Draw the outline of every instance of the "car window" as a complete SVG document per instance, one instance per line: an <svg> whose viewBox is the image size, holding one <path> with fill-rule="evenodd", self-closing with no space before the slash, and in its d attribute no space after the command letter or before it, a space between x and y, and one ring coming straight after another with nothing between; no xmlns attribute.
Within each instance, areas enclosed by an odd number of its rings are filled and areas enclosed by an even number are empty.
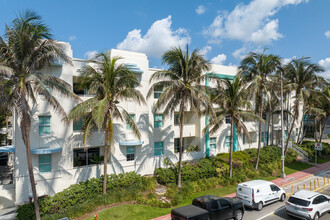
<svg viewBox="0 0 330 220"><path fill-rule="evenodd" d="M211 209L219 209L218 201L216 200L212 200L211 203Z"/></svg>
<svg viewBox="0 0 330 220"><path fill-rule="evenodd" d="M319 196L315 198L314 199L312 204L319 204L320 203L320 199Z"/></svg>
<svg viewBox="0 0 330 220"><path fill-rule="evenodd" d="M220 204L222 208L225 208L230 206L229 202L225 200L220 200Z"/></svg>
<svg viewBox="0 0 330 220"><path fill-rule="evenodd" d="M275 185L270 185L272 191L279 191L280 189Z"/></svg>
<svg viewBox="0 0 330 220"><path fill-rule="evenodd" d="M310 202L305 200L301 199L291 196L288 201L291 203L301 206L307 207L308 205L309 207Z"/></svg>
<svg viewBox="0 0 330 220"><path fill-rule="evenodd" d="M319 203L322 203L327 201L327 198L325 196L321 195L320 197L319 195Z"/></svg>

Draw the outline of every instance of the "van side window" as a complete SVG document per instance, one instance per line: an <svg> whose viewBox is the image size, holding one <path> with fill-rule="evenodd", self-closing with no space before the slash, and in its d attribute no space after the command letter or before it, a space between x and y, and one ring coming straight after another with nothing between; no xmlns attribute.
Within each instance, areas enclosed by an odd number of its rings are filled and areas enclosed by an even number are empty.
<svg viewBox="0 0 330 220"><path fill-rule="evenodd" d="M275 185L270 185L272 191L279 191L280 189Z"/></svg>

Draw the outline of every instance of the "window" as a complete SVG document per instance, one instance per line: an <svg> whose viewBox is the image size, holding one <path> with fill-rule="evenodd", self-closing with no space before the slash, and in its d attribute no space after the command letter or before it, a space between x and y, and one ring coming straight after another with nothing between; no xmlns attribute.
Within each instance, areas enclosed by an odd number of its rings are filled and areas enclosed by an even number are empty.
<svg viewBox="0 0 330 220"><path fill-rule="evenodd" d="M270 185L271 190L274 191L279 191L280 189L275 185Z"/></svg>
<svg viewBox="0 0 330 220"><path fill-rule="evenodd" d="M75 76L73 78L73 91L76 95L80 95L84 96L88 95L88 90L87 88L83 88L80 82L79 81L79 77Z"/></svg>
<svg viewBox="0 0 330 220"><path fill-rule="evenodd" d="M268 136L268 132L262 132L261 137L261 141L262 143L266 143L267 141Z"/></svg>
<svg viewBox="0 0 330 220"><path fill-rule="evenodd" d="M50 131L50 116L39 116L39 135L44 135L52 133Z"/></svg>
<svg viewBox="0 0 330 220"><path fill-rule="evenodd" d="M326 197L321 195L322 196L319 196L314 199L312 204L318 204L328 201Z"/></svg>
<svg viewBox="0 0 330 220"><path fill-rule="evenodd" d="M246 142L246 138L244 133L243 132L242 143L245 144Z"/></svg>
<svg viewBox="0 0 330 220"><path fill-rule="evenodd" d="M81 119L73 121L73 131L81 131L84 123L84 119L82 117Z"/></svg>
<svg viewBox="0 0 330 220"><path fill-rule="evenodd" d="M267 119L267 114L265 113L262 114L262 119L265 120Z"/></svg>
<svg viewBox="0 0 330 220"><path fill-rule="evenodd" d="M287 140L288 136L288 132L289 131L285 130L284 139Z"/></svg>
<svg viewBox="0 0 330 220"><path fill-rule="evenodd" d="M211 150L215 150L216 148L216 137L211 137L210 140L209 144L210 142L210 148Z"/></svg>
<svg viewBox="0 0 330 220"><path fill-rule="evenodd" d="M163 147L163 142L155 142L154 145L154 155L156 156L163 155L163 150L164 152Z"/></svg>
<svg viewBox="0 0 330 220"><path fill-rule="evenodd" d="M231 122L230 116L226 116L225 120L226 122L226 124L230 124Z"/></svg>
<svg viewBox="0 0 330 220"><path fill-rule="evenodd" d="M219 209L218 201L216 200L212 200L211 203L211 209L217 210L218 209Z"/></svg>
<svg viewBox="0 0 330 220"><path fill-rule="evenodd" d="M225 145L226 147L230 147L230 136L226 136L225 141Z"/></svg>
<svg viewBox="0 0 330 220"><path fill-rule="evenodd" d="M163 118L162 114L155 114L154 117L154 127L156 128L164 126L163 125Z"/></svg>
<svg viewBox="0 0 330 220"><path fill-rule="evenodd" d="M159 98L162 93L163 90L162 87L159 86L157 87L158 86L154 87L154 98L157 99Z"/></svg>
<svg viewBox="0 0 330 220"><path fill-rule="evenodd" d="M176 113L174 115L174 125L179 125L179 115L180 114Z"/></svg>
<svg viewBox="0 0 330 220"><path fill-rule="evenodd" d="M180 138L175 138L174 141L174 152L177 153L179 152L180 142ZM182 149L183 147L182 152L186 151L185 150L184 144L185 140L184 142L185 139L183 137Z"/></svg>
<svg viewBox="0 0 330 220"><path fill-rule="evenodd" d="M39 172L51 172L51 154L45 154L43 155L39 155Z"/></svg>
<svg viewBox="0 0 330 220"><path fill-rule="evenodd" d="M222 208L225 208L230 206L229 202L225 200L220 200L220 204Z"/></svg>
<svg viewBox="0 0 330 220"><path fill-rule="evenodd" d="M133 161L135 158L135 147L133 146L127 146L126 149L126 155L127 161Z"/></svg>
<svg viewBox="0 0 330 220"><path fill-rule="evenodd" d="M131 130L131 126L129 124L127 120L126 124L126 128L127 130ZM134 121L135 121L135 114L130 114L131 119Z"/></svg>
<svg viewBox="0 0 330 220"><path fill-rule="evenodd" d="M99 152L99 148L90 148L86 150L88 151L87 152L83 149L74 149L74 156L73 165L74 167L81 166L96 164L99 162L96 159L100 157Z"/></svg>

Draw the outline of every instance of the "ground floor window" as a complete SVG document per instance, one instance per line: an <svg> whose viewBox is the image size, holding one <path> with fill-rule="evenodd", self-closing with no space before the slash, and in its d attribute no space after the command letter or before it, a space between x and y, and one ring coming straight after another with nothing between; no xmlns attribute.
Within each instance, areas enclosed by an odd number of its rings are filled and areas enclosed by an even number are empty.
<svg viewBox="0 0 330 220"><path fill-rule="evenodd" d="M156 156L163 155L164 151L163 146L163 142L155 142L154 145L154 155Z"/></svg>
<svg viewBox="0 0 330 220"><path fill-rule="evenodd" d="M127 161L133 161L135 158L135 147L133 146L127 146L126 149L126 155Z"/></svg>
<svg viewBox="0 0 330 220"><path fill-rule="evenodd" d="M268 132L262 132L261 135L261 141L262 143L266 143L268 138Z"/></svg>
<svg viewBox="0 0 330 220"><path fill-rule="evenodd" d="M45 154L43 155L39 155L39 172L51 172L51 154Z"/></svg>
<svg viewBox="0 0 330 220"><path fill-rule="evenodd" d="M96 159L100 158L99 149L100 148L90 148L85 151L85 149L74 149L74 152L73 157L74 155L73 161L73 165L74 167L81 166L96 164L98 163L98 160Z"/></svg>
<svg viewBox="0 0 330 220"><path fill-rule="evenodd" d="M244 132L243 134L242 141L244 145L246 142L246 138Z"/></svg>
<svg viewBox="0 0 330 220"><path fill-rule="evenodd" d="M175 138L174 141L174 152L177 153L179 152L180 144L180 138ZM184 152L185 148L184 146L186 145L184 145L185 141L183 137L182 148L182 152Z"/></svg>
<svg viewBox="0 0 330 220"><path fill-rule="evenodd" d="M230 147L230 136L226 136L225 141L225 145L226 147Z"/></svg>
<svg viewBox="0 0 330 220"><path fill-rule="evenodd" d="M215 150L216 148L216 137L211 137L210 140L209 144L210 142L210 150Z"/></svg>

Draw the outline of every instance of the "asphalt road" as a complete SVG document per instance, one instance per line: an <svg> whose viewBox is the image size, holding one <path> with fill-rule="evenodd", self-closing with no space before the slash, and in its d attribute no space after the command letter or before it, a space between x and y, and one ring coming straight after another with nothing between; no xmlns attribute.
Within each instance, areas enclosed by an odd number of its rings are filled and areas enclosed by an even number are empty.
<svg viewBox="0 0 330 220"><path fill-rule="evenodd" d="M244 217L244 219L249 220L262 220L260 219L267 220L281 220L285 219L294 220L295 218L287 216L286 212L285 211L285 202L276 202L267 206L266 206L260 211L249 209L247 207ZM330 185L329 185L324 188L322 188L317 192L330 196ZM319 219L323 220L330 219L330 214L326 214L326 215Z"/></svg>

